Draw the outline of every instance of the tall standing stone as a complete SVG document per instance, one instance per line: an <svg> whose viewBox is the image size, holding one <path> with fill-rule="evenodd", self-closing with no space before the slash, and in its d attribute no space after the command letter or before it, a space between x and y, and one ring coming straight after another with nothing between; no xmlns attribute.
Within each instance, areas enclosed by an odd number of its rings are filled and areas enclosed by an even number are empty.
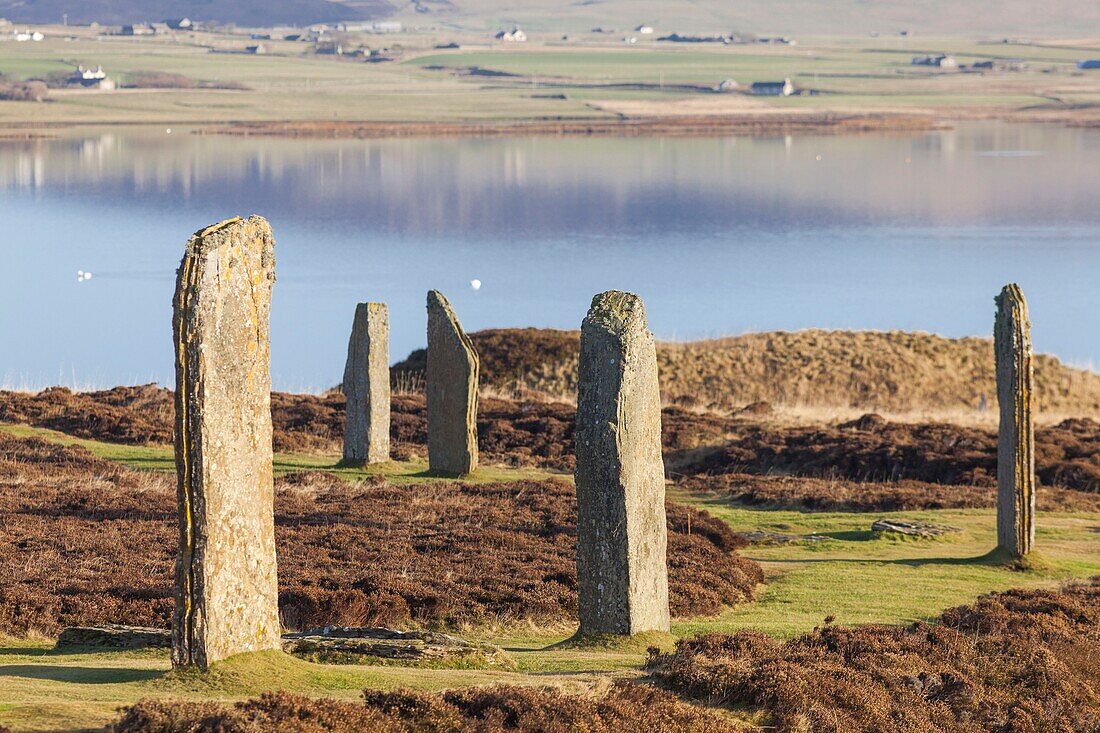
<svg viewBox="0 0 1100 733"><path fill-rule="evenodd" d="M439 474L462 475L472 473L478 465L477 415L479 359L472 342L462 328L449 301L440 292L433 290L427 294L427 402L429 470Z"/></svg>
<svg viewBox="0 0 1100 733"><path fill-rule="evenodd" d="M1022 557L1033 549L1035 533L1036 489L1033 424L1034 386L1030 324L1026 300L1018 284L1008 284L996 298L997 312L994 331L997 389L1000 413L998 452L998 545L1014 557Z"/></svg>
<svg viewBox="0 0 1100 733"><path fill-rule="evenodd" d="M176 351L175 446L178 483L180 544L177 558L172 658L174 666L206 666L237 653L280 648L280 632L273 509L272 438L269 362L269 315L275 263L271 228L262 217L229 219L200 231L191 238L177 276L173 324Z"/></svg>
<svg viewBox="0 0 1100 733"><path fill-rule="evenodd" d="M655 343L648 329L643 303L637 295L612 290L595 296L581 329L576 440L576 485L578 505L578 564L580 635L607 633L624 635L647 631L669 631L670 622L666 557L667 533L661 437L661 409Z"/></svg>
<svg viewBox="0 0 1100 733"><path fill-rule="evenodd" d="M383 303L359 303L356 309L349 343L343 382L346 405L343 458L347 463L376 463L388 461L390 457L390 383L388 341L389 335L388 307Z"/></svg>

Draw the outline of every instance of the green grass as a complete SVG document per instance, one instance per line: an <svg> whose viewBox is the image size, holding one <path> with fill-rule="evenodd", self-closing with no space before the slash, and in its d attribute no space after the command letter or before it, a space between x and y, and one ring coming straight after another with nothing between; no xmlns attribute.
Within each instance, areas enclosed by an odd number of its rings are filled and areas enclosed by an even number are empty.
<svg viewBox="0 0 1100 733"><path fill-rule="evenodd" d="M705 509L740 529L754 529L799 536L819 535L829 538L818 542L800 541L787 545L749 547L743 554L761 563L769 580L755 603L732 610L715 619L699 619L679 624L673 630L680 635L752 627L784 638L809 630L832 614L838 624L903 623L934 618L947 607L968 603L982 593L1016 587L1050 586L1064 580L1100 574L1100 514L1039 513L1036 543L1044 562L1029 573L1011 569L990 554L997 543L995 510L943 510L894 513L812 513L751 509L678 492L675 499ZM873 534L869 528L874 519L891 517L922 520L956 527L962 531L931 540L897 539Z"/></svg>
<svg viewBox="0 0 1100 733"><path fill-rule="evenodd" d="M275 453L274 469L277 476L298 471L323 471L336 474L349 481L361 480L374 476L384 476L391 482L397 484L412 484L446 480L429 472L426 461L417 459L364 466L342 466L338 454L317 454ZM124 464L132 468L157 471L175 471L174 449L163 446L133 446L79 438L53 430L22 425L0 425L0 430L19 437L34 437L65 445L73 445L85 448L100 458ZM511 468L496 466L482 466L474 474L462 477L462 481L473 483L524 480L542 480L553 476L570 481L570 475L531 468Z"/></svg>
<svg viewBox="0 0 1100 733"><path fill-rule="evenodd" d="M762 563L768 578L756 601L710 618L677 619L673 625L673 636L755 629L786 638L813 629L831 614L837 624L901 623L934 618L947 607L973 602L982 593L1016 587L1055 586L1064 580L1100 574L1100 513L1039 514L1036 544L1043 560L1028 572L1010 569L991 553L996 541L994 510L948 510L895 513L815 513L753 509L675 490L672 499L704 508L741 531L762 530L800 537L823 536L821 541L798 540L786 545L749 547L741 553ZM362 688L411 687L430 690L497 683L549 685L578 690L606 676L639 676L647 645L668 646L674 637L659 635L627 640L571 640L574 627L566 622L555 628L464 629L465 637L502 646L516 664L514 669L442 669L417 667L315 664L274 652L229 659L208 673L172 672L164 651L53 653L50 640L0 639L0 723L19 731L91 729L113 719L117 707L144 697L241 699L274 689L288 689L310 695L354 699ZM72 438L56 432L19 426L2 426L5 431L84 446L102 458L149 470L171 470L171 452L168 448L124 446ZM869 526L878 517L917 519L953 526L961 530L933 540L893 539L872 533ZM350 479L381 471L394 482L424 481L423 464L403 463L373 469L334 469ZM278 470L333 469L336 456L278 456ZM546 473L490 467L477 480L536 478Z"/></svg>

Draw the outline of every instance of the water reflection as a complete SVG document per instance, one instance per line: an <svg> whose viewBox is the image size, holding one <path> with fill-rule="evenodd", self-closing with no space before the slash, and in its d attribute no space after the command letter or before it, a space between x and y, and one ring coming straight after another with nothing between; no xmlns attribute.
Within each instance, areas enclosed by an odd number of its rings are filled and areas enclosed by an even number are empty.
<svg viewBox="0 0 1100 733"><path fill-rule="evenodd" d="M7 266L0 273L0 342L6 345L0 379L14 385L170 380L171 346L167 330L172 275L188 232L228 214L258 212L271 218L278 240L279 276L273 320L273 375L281 388L322 387L337 379L354 301L383 298L392 304L394 358L423 343L423 291L434 286L450 291L468 328L502 325L577 326L592 293L611 286L635 289L645 296L658 336L688 338L754 329L807 327L922 328L954 335L988 332L993 295L1008 278L1022 281L1033 302L1037 346L1078 362L1091 360L1100 346L1090 277L1098 262L1100 130L981 123L927 134L743 139L546 139L307 141L199 136L182 129L113 129L66 133L59 139L0 143L0 214L7 223L2 246ZM76 283L79 268L96 273L92 281ZM468 285L475 277L486 284L475 294Z"/></svg>

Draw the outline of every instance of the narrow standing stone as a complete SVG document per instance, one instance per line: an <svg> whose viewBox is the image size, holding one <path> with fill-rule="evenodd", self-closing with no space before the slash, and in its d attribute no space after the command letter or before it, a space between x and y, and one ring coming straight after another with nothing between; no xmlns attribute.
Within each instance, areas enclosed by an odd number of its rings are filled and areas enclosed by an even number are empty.
<svg viewBox="0 0 1100 733"><path fill-rule="evenodd" d="M576 483L578 506L578 565L580 636L604 633L627 635L645 631L668 631L670 626L666 557L667 541L664 475L661 442L661 408L655 346L640 297L612 290L596 296L582 325L576 427Z"/></svg>
<svg viewBox="0 0 1100 733"><path fill-rule="evenodd" d="M343 382L346 405L343 458L347 463L376 463L388 461L390 457L390 385L388 339L389 335L388 308L384 303L359 303L356 309L349 343Z"/></svg>
<svg viewBox="0 0 1100 733"><path fill-rule="evenodd" d="M427 403L429 468L431 472L453 475L465 475L473 472L478 465L477 415L479 359L472 342L463 330L448 300L440 292L433 290L427 294L428 327L427 332Z"/></svg>
<svg viewBox="0 0 1100 733"><path fill-rule="evenodd" d="M1034 404L1032 349L1027 304L1019 285L1009 283L996 298L997 310L994 333L997 387L1000 415L998 450L998 544L1013 557L1021 558L1033 549L1035 532L1036 486L1032 413Z"/></svg>
<svg viewBox="0 0 1100 733"><path fill-rule="evenodd" d="M180 545L176 568L172 661L175 666L207 666L236 653L281 648L273 510L272 440L269 362L269 318L274 269L273 237L268 222L256 215L245 220L236 217L199 231L190 240L177 276L173 324L176 351L175 446L178 483Z"/></svg>

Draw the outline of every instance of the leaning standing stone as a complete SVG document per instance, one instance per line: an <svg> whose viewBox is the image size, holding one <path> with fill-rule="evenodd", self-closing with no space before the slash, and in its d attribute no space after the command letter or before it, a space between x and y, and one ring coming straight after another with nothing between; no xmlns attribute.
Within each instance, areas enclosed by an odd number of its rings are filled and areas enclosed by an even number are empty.
<svg viewBox="0 0 1100 733"><path fill-rule="evenodd" d="M343 458L346 463L376 463L388 461L390 456L390 384L388 342L389 330L387 306L383 303L359 303L356 308L348 350L343 382L346 405Z"/></svg>
<svg viewBox="0 0 1100 733"><path fill-rule="evenodd" d="M177 277L173 322L176 354L175 445L178 482L180 544L176 572L172 657L174 665L203 667L237 653L281 648L273 512L272 438L269 363L269 318L274 269L273 237L268 223L259 216L230 219L197 232L190 240Z"/></svg>
<svg viewBox="0 0 1100 733"><path fill-rule="evenodd" d="M428 327L427 332L427 402L429 471L442 474L463 475L471 473L478 467L477 420L479 359L471 341L462 328L448 300L440 292L433 290L427 294Z"/></svg>
<svg viewBox="0 0 1100 733"><path fill-rule="evenodd" d="M604 633L625 635L646 631L669 631L670 622L666 558L667 535L664 474L661 445L661 410L655 344L647 325L643 303L636 295L613 290L596 296L582 325L576 427L576 483L578 506L578 564L580 636Z"/></svg>
<svg viewBox="0 0 1100 733"><path fill-rule="evenodd" d="M1019 558L1032 551L1035 534L1036 488L1033 426L1034 386L1030 324L1026 300L1018 284L1008 284L996 298L997 310L994 333L997 387L1000 415L998 450L998 545L1013 557Z"/></svg>

